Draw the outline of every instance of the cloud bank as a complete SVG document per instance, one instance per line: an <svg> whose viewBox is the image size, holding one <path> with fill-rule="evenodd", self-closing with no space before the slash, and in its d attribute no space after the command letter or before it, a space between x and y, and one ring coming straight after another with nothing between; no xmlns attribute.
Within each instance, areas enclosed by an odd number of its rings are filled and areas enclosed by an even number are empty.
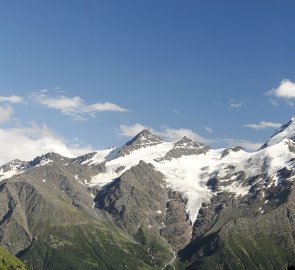
<svg viewBox="0 0 295 270"><path fill-rule="evenodd" d="M285 100L286 104L292 107L294 106L295 96L295 83L287 79L285 79L281 81L279 86L278 87L264 93L266 94L264 95L271 96L270 100L269 98L270 103L274 106L278 106L279 104L277 99L281 99Z"/></svg>
<svg viewBox="0 0 295 270"><path fill-rule="evenodd" d="M212 134L213 133L213 129L209 127L204 127L204 128L208 133Z"/></svg>
<svg viewBox="0 0 295 270"><path fill-rule="evenodd" d="M13 113L13 108L9 105L3 105L5 106L0 106L0 124L7 122L10 120Z"/></svg>
<svg viewBox="0 0 295 270"><path fill-rule="evenodd" d="M19 96L13 95L9 96L0 96L0 102L14 103L14 104L18 103L22 103L24 100L24 98Z"/></svg>
<svg viewBox="0 0 295 270"><path fill-rule="evenodd" d="M95 117L95 113L100 112L124 112L128 111L128 110L114 103L107 102L103 103L86 104L82 98L77 96L73 97L69 97L63 96L52 97L47 94L48 90L44 90L37 92L30 94L30 100L34 102L42 105L48 108L57 110L61 112L62 114L70 116L77 120L86 120L90 117Z"/></svg>
<svg viewBox="0 0 295 270"><path fill-rule="evenodd" d="M273 95L280 98L293 99L295 98L295 83L287 79L283 79L278 87L267 92L266 91L266 95Z"/></svg>
<svg viewBox="0 0 295 270"><path fill-rule="evenodd" d="M82 154L93 151L90 147L79 147L79 145L73 146L69 144L62 138L56 135L53 131L48 128L46 124L40 125L33 122L27 127L19 127L15 128L7 129L0 128L0 147L1 151L0 160L0 165L10 161L14 159L20 159L26 161L30 160L34 158L39 155L50 152L55 152L67 157L75 157Z"/></svg>
<svg viewBox="0 0 295 270"><path fill-rule="evenodd" d="M244 125L244 127L251 128L251 129L260 130L270 128L278 128L282 126L282 125L283 124L279 123L264 121L259 122L261 123L255 124L248 124Z"/></svg>

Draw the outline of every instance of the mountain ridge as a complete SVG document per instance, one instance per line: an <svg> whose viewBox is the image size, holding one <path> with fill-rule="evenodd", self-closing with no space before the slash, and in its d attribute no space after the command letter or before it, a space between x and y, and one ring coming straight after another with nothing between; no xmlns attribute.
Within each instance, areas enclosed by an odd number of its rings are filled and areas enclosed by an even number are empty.
<svg viewBox="0 0 295 270"><path fill-rule="evenodd" d="M282 126L271 138L276 138L258 151L250 153L245 151L240 147L213 149L206 145L184 137L176 142L166 142L145 129L120 148L113 148L90 153L74 158L67 158L55 153L47 153L27 162L16 160L0 166L0 199L1 203L0 218L0 244L4 247L24 260L31 269L53 269L57 266L53 261L46 266L44 262L50 260L49 254L58 260L63 258L66 269L75 263L84 269L113 269L108 261L109 257L103 250L107 250L108 239L113 239L113 249L117 250L122 246L136 258L131 262L137 267L162 269L167 263L179 269L235 269L240 265L244 269L262 269L263 264L268 265L269 269L284 267L283 262L294 263L295 243L285 237L286 247L278 240L285 230L290 238L295 232L293 221L295 210L293 183L295 176L295 143L293 139L293 118L290 123ZM267 216L274 225L272 238L262 228L266 221ZM251 262L242 250L255 256L251 249L252 245L258 247L256 253L262 257ZM66 248L82 254L89 259L68 257L65 252ZM122 257L123 264L118 264L119 269L133 269L126 259L127 254L123 252ZM100 240L104 239L102 243L100 257L88 255L99 251L94 247ZM276 255L278 259L270 259L270 265L263 258ZM90 235L95 245L86 248L90 238L86 235ZM264 244L268 236L270 250L266 249ZM76 248L77 241L81 241L83 249ZM79 232L80 238L74 235L74 231ZM87 261L94 257L93 265ZM256 236L254 228L261 234ZM238 233L242 229L247 233ZM12 237L17 240L10 242ZM44 250L42 254L37 251Z"/></svg>

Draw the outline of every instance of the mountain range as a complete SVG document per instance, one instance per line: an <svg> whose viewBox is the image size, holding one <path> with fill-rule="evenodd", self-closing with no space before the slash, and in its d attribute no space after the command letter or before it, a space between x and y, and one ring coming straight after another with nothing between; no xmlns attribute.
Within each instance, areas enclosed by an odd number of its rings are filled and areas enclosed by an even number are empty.
<svg viewBox="0 0 295 270"><path fill-rule="evenodd" d="M55 153L48 153L29 161L14 160L0 167L0 246L24 262L27 268L32 270L67 269L205 269L286 269L288 265L295 265L295 196L293 190L293 181L295 177L295 117L277 131L257 151L249 153L239 146L229 148L215 149L201 142L197 142L185 137L175 142L167 142L146 129L122 146L94 152L75 158L68 158Z"/></svg>

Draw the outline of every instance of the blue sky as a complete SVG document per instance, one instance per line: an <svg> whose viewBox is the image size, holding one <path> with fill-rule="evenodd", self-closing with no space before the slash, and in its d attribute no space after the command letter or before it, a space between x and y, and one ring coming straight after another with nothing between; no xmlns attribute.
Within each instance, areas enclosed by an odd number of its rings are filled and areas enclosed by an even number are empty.
<svg viewBox="0 0 295 270"><path fill-rule="evenodd" d="M74 0L44 1L4 1L0 2L0 136L4 146L21 148L23 152L15 150L2 160L10 159L17 155L28 159L26 143L33 145L38 141L38 151L50 150L50 145L59 144L61 148L98 149L122 144L143 127L147 127L169 140L173 140L186 134L196 139L201 139L217 148L240 144L251 151L268 138L280 124L288 121L294 113L293 102L295 98L295 34L294 1L229 1L175 1L171 0L151 1L78 1ZM6 142L8 137L15 138L14 142ZM47 147L39 146L46 141Z"/></svg>

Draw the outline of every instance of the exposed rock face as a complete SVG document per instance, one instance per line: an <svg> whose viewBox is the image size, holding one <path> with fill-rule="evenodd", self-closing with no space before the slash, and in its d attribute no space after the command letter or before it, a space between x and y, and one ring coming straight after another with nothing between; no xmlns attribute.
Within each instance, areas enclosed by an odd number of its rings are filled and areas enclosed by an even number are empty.
<svg viewBox="0 0 295 270"><path fill-rule="evenodd" d="M48 153L41 156L36 157L35 159L29 162L30 167L39 166L47 164L52 162L58 164L59 166L64 165L70 162L72 159L67 158L60 155L61 154L54 153L50 152L52 153Z"/></svg>
<svg viewBox="0 0 295 270"><path fill-rule="evenodd" d="M20 171L20 170L25 168L28 167L28 163L17 159L14 160L1 166L0 167L0 171L3 173L7 172L14 169L15 167L16 169L16 170Z"/></svg>
<svg viewBox="0 0 295 270"><path fill-rule="evenodd" d="M293 184L289 181L284 181L278 185L268 189L261 193L258 188L252 190L248 195L235 197L233 193L221 192L212 197L209 203L203 203L193 227L193 241L180 252L180 256L191 262L187 269L285 269L288 263L294 263L295 246L294 242L295 228L294 218L295 208L293 188ZM289 170L283 169L280 173L287 178L293 175Z"/></svg>
<svg viewBox="0 0 295 270"><path fill-rule="evenodd" d="M237 188L241 188L250 189L249 185L253 184L254 180L254 179L250 178L250 179L246 178L245 172L241 171L237 171L235 170L236 168L234 167L228 166L224 168L227 170L227 174L221 175L223 172L215 172L217 173L211 177L206 183L207 186L214 192L223 191L225 188L225 190L229 187L233 187L235 183ZM259 178L259 176L256 177Z"/></svg>
<svg viewBox="0 0 295 270"><path fill-rule="evenodd" d="M162 139L159 137L153 134L149 131L145 129L136 136L131 140L129 141L116 153L115 158L122 157L129 154L130 153L141 148L143 148L156 145L162 143L163 143Z"/></svg>
<svg viewBox="0 0 295 270"><path fill-rule="evenodd" d="M101 187L89 187L83 183L89 181L92 176L97 173L96 166L73 163L58 155L49 154L36 158L31 164L29 169L8 179L1 182L0 187L0 245L24 260L29 267L34 270L77 269L92 270L96 269L111 270L116 264L116 269L137 269L143 266L148 269L164 265L164 261L168 261L170 256L169 248L152 240L142 245L134 241L126 234L116 228L108 215L104 212L94 207L93 194L98 193ZM162 221L165 209L166 196L164 183L162 174L155 171L151 165L139 164L140 169L130 170L126 177L130 176L135 182L139 179L140 184L135 183L133 192L138 195L133 197L141 208L127 209L134 212L129 216L130 220L137 219L137 212L147 226L160 226L156 223ZM149 200L145 201L144 192L149 189L150 195ZM135 205L126 203L126 209ZM128 202L128 194L124 195ZM139 178L143 175L142 182ZM164 197L159 196L163 193Z"/></svg>
<svg viewBox="0 0 295 270"><path fill-rule="evenodd" d="M0 229L0 245L14 254L30 245L32 238L30 231L29 231L27 222L22 217L22 209L19 208L21 203L15 195L18 193L17 187L15 185L11 185L7 186L4 182L0 187L1 192L0 197L0 210L1 214ZM33 191L31 186L21 187L28 190ZM13 242L12 239L16 239Z"/></svg>
<svg viewBox="0 0 295 270"><path fill-rule="evenodd" d="M293 236L294 234L294 223L293 219L294 213L294 208L291 212L290 207L282 206L268 213L264 214L253 215L251 210L244 209L244 215L236 212L235 218L231 217L224 220L227 216L231 214L231 210L224 208L223 214L218 217L212 228L202 235L197 237L181 252L181 256L189 258L190 262L187 269L282 269L286 269L288 264L294 264L294 259L295 249Z"/></svg>
<svg viewBox="0 0 295 270"><path fill-rule="evenodd" d="M35 166L44 160L39 158L34 160L35 167L19 175L14 176L8 180L2 182L0 186L0 214L0 244L14 254L28 247L32 242L33 238L41 234L45 228L45 224L50 225L64 224L69 223L73 224L82 222L96 218L96 213L91 207L93 199L86 187L80 184L74 176L76 174L86 179L92 171L88 168L82 169L83 165L78 166L65 168L61 165L53 161L44 165ZM17 239L17 241L12 241L12 238Z"/></svg>
<svg viewBox="0 0 295 270"><path fill-rule="evenodd" d="M232 147L225 149L222 153L221 158L223 158L228 155L231 153L229 152L237 152L245 149L241 148L243 147L237 146L236 147Z"/></svg>
<svg viewBox="0 0 295 270"><path fill-rule="evenodd" d="M176 191L168 190L168 200L166 204L166 214L164 220L165 225L161 230L160 234L166 239L171 246L174 251L178 251L183 248L184 248L186 244L190 241L192 232L192 227L189 218L188 214L186 212L186 207L187 199L182 196L182 194Z"/></svg>
<svg viewBox="0 0 295 270"><path fill-rule="evenodd" d="M96 206L100 209L106 210L113 217L116 224L127 231L131 234L135 235L142 223L146 224L149 228L153 228L157 231L161 225L165 212L165 207L167 199L167 195L164 178L162 174L154 169L153 165L141 161L138 165L133 167L100 191L95 198Z"/></svg>
<svg viewBox="0 0 295 270"><path fill-rule="evenodd" d="M191 155L195 155L204 154L209 151L210 147L202 143L196 142L193 141L185 136L182 139L176 142L171 150L167 152L167 153L163 158L159 159L159 161L164 160L170 160L174 158L179 158L182 156Z"/></svg>
<svg viewBox="0 0 295 270"><path fill-rule="evenodd" d="M60 155L56 153L48 153L31 160L33 161L26 162L18 160L14 160L4 165L0 166L0 180L7 179L13 176L21 174L25 172L36 169L38 167L42 167L49 166L56 166L60 169L66 174L70 175L72 174L76 174L77 181L79 175L82 182L89 182L92 176L96 174L105 172L105 163L95 164L87 166L78 162L83 159L83 156L78 159L67 158Z"/></svg>
<svg viewBox="0 0 295 270"><path fill-rule="evenodd" d="M96 152L91 152L93 153L89 153L78 157L73 160L73 163L83 164L81 163L86 162L85 164L89 164L87 163L91 162L91 158L93 158L96 154Z"/></svg>
<svg viewBox="0 0 295 270"><path fill-rule="evenodd" d="M203 203L200 209L196 220L193 226L193 240L205 234L209 231L218 231L223 224L227 222L227 218L235 217L238 213L238 209L242 206L241 198L234 197L234 194L223 192L224 193L219 193L211 198L210 203ZM226 208L228 212L227 217L222 216Z"/></svg>
<svg viewBox="0 0 295 270"><path fill-rule="evenodd" d="M117 173L118 173L125 169L125 166L121 166L119 167L114 171Z"/></svg>
<svg viewBox="0 0 295 270"><path fill-rule="evenodd" d="M295 139L291 140L288 140L286 143L288 146L290 152L295 153Z"/></svg>
<svg viewBox="0 0 295 270"><path fill-rule="evenodd" d="M1 166L0 167L0 180L2 180L8 178L9 178L14 175L22 172L29 168L30 166L29 162L25 162L20 160L15 159L17 160L14 160Z"/></svg>

